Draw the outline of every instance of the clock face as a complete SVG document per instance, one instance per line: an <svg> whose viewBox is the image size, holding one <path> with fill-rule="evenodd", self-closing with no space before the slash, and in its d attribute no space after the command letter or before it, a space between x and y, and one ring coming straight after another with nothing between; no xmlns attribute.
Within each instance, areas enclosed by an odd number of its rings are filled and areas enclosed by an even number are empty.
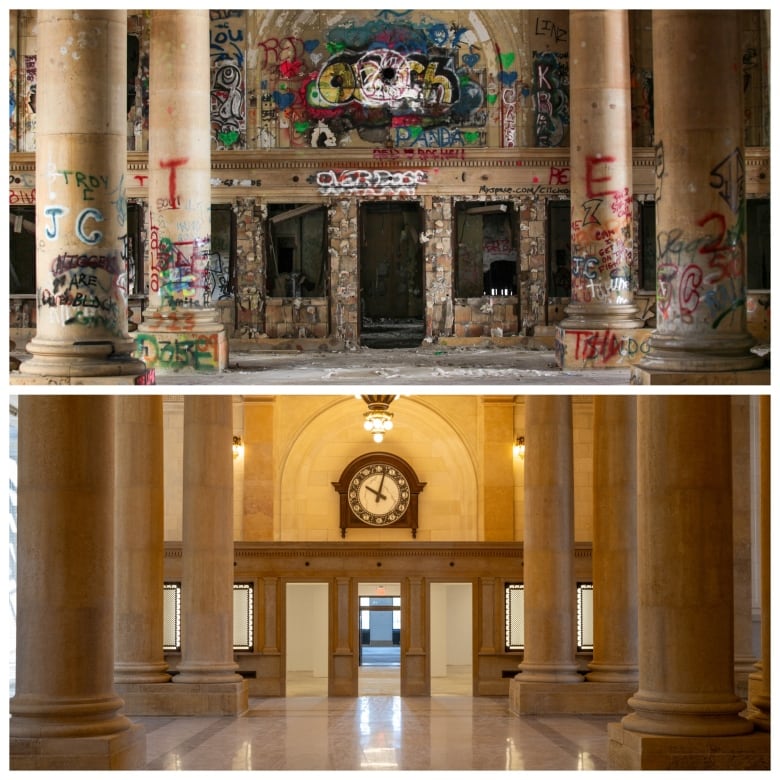
<svg viewBox="0 0 780 780"><path fill-rule="evenodd" d="M368 525L375 526L390 525L402 518L409 505L410 492L407 480L398 469L388 464L379 462L366 465L359 469L350 481L347 496L350 509L357 518Z"/></svg>

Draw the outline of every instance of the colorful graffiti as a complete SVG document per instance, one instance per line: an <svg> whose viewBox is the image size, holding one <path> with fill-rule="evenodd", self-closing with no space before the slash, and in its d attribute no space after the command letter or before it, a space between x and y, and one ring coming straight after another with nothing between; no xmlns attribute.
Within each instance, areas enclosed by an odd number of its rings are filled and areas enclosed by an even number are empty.
<svg viewBox="0 0 780 780"><path fill-rule="evenodd" d="M211 335L185 334L180 335L145 333L136 332L135 337L136 349L134 357L142 359L149 369L182 370L191 369L198 370L220 370L219 336L215 334Z"/></svg>
<svg viewBox="0 0 780 780"><path fill-rule="evenodd" d="M392 143L398 147L459 147L484 145L487 109L484 64L478 47L464 43L467 29L434 20L412 21L411 12L380 11L375 19L330 28L325 39L271 38L258 43L263 74L261 102L261 145L276 142L275 124L288 131L290 145L333 146L344 142L353 131L369 143Z"/></svg>
<svg viewBox="0 0 780 780"><path fill-rule="evenodd" d="M545 51L533 53L534 66L533 91L535 102L536 116L535 125L537 145L541 147L556 147L562 144L569 121L569 71L567 54Z"/></svg>
<svg viewBox="0 0 780 780"><path fill-rule="evenodd" d="M211 79L211 133L216 150L246 148L246 80L244 70L244 20L243 11L211 11L210 36Z"/></svg>

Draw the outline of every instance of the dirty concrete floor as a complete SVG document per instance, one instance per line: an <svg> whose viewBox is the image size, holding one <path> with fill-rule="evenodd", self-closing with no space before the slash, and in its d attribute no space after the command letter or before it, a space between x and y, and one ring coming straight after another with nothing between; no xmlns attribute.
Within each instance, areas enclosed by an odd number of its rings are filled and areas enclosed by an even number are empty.
<svg viewBox="0 0 780 780"><path fill-rule="evenodd" d="M216 386L251 385L294 390L301 387L358 386L432 386L440 390L444 387L494 388L498 386L572 386L629 386L631 369L563 371L557 366L553 350L509 347L440 347L434 344L415 348L380 349L361 347L352 351L329 352L309 351L230 351L228 369L220 373L155 372L157 385L209 385Z"/></svg>

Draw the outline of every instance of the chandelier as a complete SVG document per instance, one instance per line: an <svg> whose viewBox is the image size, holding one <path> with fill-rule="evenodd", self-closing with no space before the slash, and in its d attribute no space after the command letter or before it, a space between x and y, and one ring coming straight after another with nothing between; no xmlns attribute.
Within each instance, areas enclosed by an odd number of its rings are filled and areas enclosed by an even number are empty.
<svg viewBox="0 0 780 780"><path fill-rule="evenodd" d="M366 403L369 410L363 414L364 420L363 426L366 431L372 434L372 437L375 443L381 443L386 432L392 429L393 425L393 414L388 411L390 403L398 396L394 395L361 395L362 400Z"/></svg>

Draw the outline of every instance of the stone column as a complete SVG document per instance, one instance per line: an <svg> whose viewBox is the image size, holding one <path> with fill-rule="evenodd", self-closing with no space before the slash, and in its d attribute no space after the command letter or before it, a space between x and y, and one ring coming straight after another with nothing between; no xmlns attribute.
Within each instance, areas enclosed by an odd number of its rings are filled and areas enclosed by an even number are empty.
<svg viewBox="0 0 780 780"><path fill-rule="evenodd" d="M566 705L561 700L572 689L567 683L582 683L583 677L577 672L575 631L576 619L576 590L573 570L574 554L572 412L570 396L531 396L526 399L525 458L525 517L523 575L524 583L524 625L525 647L520 672L510 683L510 709L517 714L559 711Z"/></svg>
<svg viewBox="0 0 780 780"><path fill-rule="evenodd" d="M18 570L16 660L16 692L10 703L10 769L32 770L142 769L145 765L146 742L143 729L120 714L123 703L113 688L114 629L113 614L113 538L113 399L106 396L21 396L19 400L18 507Z"/></svg>
<svg viewBox="0 0 780 780"><path fill-rule="evenodd" d="M752 462L750 448L751 431L750 396L732 396L731 401L732 427L731 435L732 455L734 597L734 643L735 665L735 690L738 696L744 700L748 698L748 680L757 660L753 650L752 619L752 557L751 524L752 484L750 474Z"/></svg>
<svg viewBox="0 0 780 780"><path fill-rule="evenodd" d="M625 711L625 700L635 691L638 679L636 510L636 401L634 396L598 396L594 397L593 515L594 651L587 682L620 684L625 697L621 711Z"/></svg>
<svg viewBox="0 0 780 780"><path fill-rule="evenodd" d="M143 363L131 357L133 342L128 333L125 176L126 172L126 107L125 103L127 12L123 10L39 10L37 18L38 44L38 81L36 126L36 232L37 332L26 348L34 356L20 366L20 373L67 385L70 377L116 377L118 382L131 384L146 371Z"/></svg>
<svg viewBox="0 0 780 780"><path fill-rule="evenodd" d="M150 140L149 144L150 276L149 305L136 337L138 352L149 367L165 371L221 371L227 366L227 340L216 310L211 305L208 266L211 242L211 210L209 10L152 10L151 15L150 67L153 80L150 95Z"/></svg>
<svg viewBox="0 0 780 780"><path fill-rule="evenodd" d="M731 450L730 399L726 396L639 396L638 402L638 491L639 691L627 702L634 711L617 724L610 724L609 769L701 769L760 768L763 745L751 737L752 723L739 715L745 704L734 694ZM768 739L765 754L768 769Z"/></svg>
<svg viewBox="0 0 780 780"><path fill-rule="evenodd" d="M631 102L628 15L626 10L570 10L569 14L571 127L570 159L571 169L571 299L557 337L567 348L559 351L563 365L596 365L607 368L618 363L609 359L628 330L633 339L643 324L633 299L636 283L636 263L633 256L632 159ZM597 356L581 349L586 338L589 345L600 344Z"/></svg>
<svg viewBox="0 0 780 780"><path fill-rule="evenodd" d="M163 654L163 545L164 537L163 422L162 398L158 396L124 396L116 397L115 484L115 646L114 681L125 702L125 713L134 715L155 714L160 710L147 698L164 689L159 684L170 680Z"/></svg>
<svg viewBox="0 0 780 780"><path fill-rule="evenodd" d="M750 676L750 698L751 718L758 729L770 732L771 678L771 536L770 528L771 514L770 510L771 478L770 460L771 452L770 397L765 395L758 400L760 491L760 539L761 619L761 658L757 671Z"/></svg>
<svg viewBox="0 0 780 780"><path fill-rule="evenodd" d="M247 685L237 673L238 666L234 660L232 627L234 566L232 522L232 400L230 396L205 396L191 395L184 398L184 464L182 567L182 655L177 674L172 680L175 685L186 685L199 702L199 714L207 707L211 713L238 714L248 708Z"/></svg>
<svg viewBox="0 0 780 780"><path fill-rule="evenodd" d="M657 328L649 340L649 351L638 367L653 372L711 372L738 371L760 367L763 360L749 351L754 342L746 327L744 118L741 111L743 86L738 17L737 10L664 10L652 12L654 91L664 99L655 101L657 281Z"/></svg>

